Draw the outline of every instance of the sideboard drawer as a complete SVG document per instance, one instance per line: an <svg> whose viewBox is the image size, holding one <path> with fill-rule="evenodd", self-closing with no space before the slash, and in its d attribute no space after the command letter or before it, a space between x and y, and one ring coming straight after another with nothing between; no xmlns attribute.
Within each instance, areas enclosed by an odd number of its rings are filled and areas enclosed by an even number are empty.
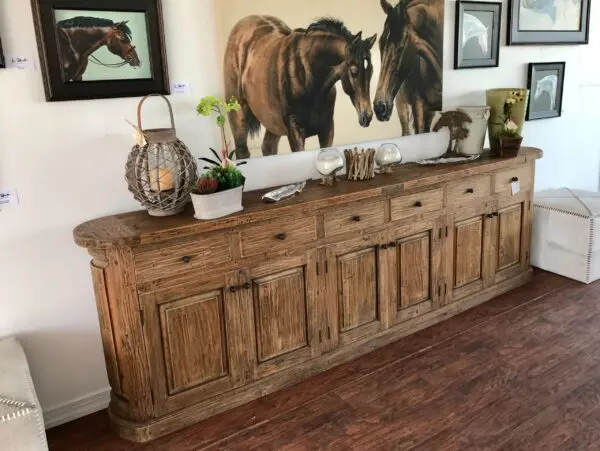
<svg viewBox="0 0 600 451"><path fill-rule="evenodd" d="M197 235L165 243L143 246L134 249L135 267L138 283L146 282L175 275L182 271L192 269L212 268L217 265L232 262L232 257L230 243L230 234L221 232L219 234Z"/></svg>
<svg viewBox="0 0 600 451"><path fill-rule="evenodd" d="M443 207L443 188L438 189L391 199L391 220L395 221L410 217L419 214L441 210Z"/></svg>
<svg viewBox="0 0 600 451"><path fill-rule="evenodd" d="M448 187L448 206L455 207L460 207L468 204L474 201L483 200L487 198L491 195L491 175L472 177L460 182L450 184Z"/></svg>
<svg viewBox="0 0 600 451"><path fill-rule="evenodd" d="M385 201L380 201L351 204L325 211L324 222L325 236L327 237L343 233L367 229L383 225L385 221Z"/></svg>
<svg viewBox="0 0 600 451"><path fill-rule="evenodd" d="M502 195L510 195L512 192L512 182L518 181L520 185L520 191L529 191L532 187L531 183L532 179L531 168L527 165L523 165L496 174L495 187L495 192Z"/></svg>
<svg viewBox="0 0 600 451"><path fill-rule="evenodd" d="M241 231L241 249L242 257L248 257L256 255L265 254L275 251L302 246L309 244L317 239L316 217L289 217L274 221L264 222L250 226Z"/></svg>

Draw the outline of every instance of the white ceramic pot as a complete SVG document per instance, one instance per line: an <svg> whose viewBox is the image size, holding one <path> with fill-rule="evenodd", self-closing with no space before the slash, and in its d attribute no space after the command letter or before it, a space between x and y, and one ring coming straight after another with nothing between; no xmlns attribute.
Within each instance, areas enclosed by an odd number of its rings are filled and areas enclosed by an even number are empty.
<svg viewBox="0 0 600 451"><path fill-rule="evenodd" d="M207 195L203 195L192 193L191 196L195 212L195 219L208 220L223 217L243 210L242 201L243 185L236 188Z"/></svg>
<svg viewBox="0 0 600 451"><path fill-rule="evenodd" d="M466 155L474 155L481 154L484 146L488 123L490 116L490 106L463 106L457 108L457 110L469 116L472 121L470 124L465 124L469 131L469 136L465 139L459 141L458 146L458 153Z"/></svg>

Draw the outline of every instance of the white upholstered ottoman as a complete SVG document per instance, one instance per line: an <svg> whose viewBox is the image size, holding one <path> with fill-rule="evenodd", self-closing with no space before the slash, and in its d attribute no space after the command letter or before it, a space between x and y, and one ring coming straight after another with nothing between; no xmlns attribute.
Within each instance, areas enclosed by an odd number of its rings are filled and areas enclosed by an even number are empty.
<svg viewBox="0 0 600 451"><path fill-rule="evenodd" d="M587 283L600 279L600 243L598 229L598 219L600 215L600 193L565 188L536 192L534 203L533 230L531 256L531 262L533 266L579 281Z"/></svg>
<svg viewBox="0 0 600 451"><path fill-rule="evenodd" d="M0 339L0 449L8 451L29 451L48 450L42 413L31 378L27 361L23 349L18 341L13 338Z"/></svg>

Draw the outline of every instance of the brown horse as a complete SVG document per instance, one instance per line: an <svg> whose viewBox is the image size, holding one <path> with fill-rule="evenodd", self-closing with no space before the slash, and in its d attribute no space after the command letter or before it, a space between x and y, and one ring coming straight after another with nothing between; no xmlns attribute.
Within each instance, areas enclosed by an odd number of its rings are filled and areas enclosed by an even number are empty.
<svg viewBox="0 0 600 451"><path fill-rule="evenodd" d="M271 16L248 16L236 24L229 37L224 60L225 88L226 98L236 97L241 105L241 109L229 115L238 158L248 158L250 154L247 145L248 136L258 133L261 123L267 130L262 146L263 155L277 154L280 136L287 136L293 152L304 150L306 138L318 135L321 147L331 147L334 136L334 112L336 97L335 84L341 80L343 90L350 98L359 115L359 122L362 127L368 127L373 117L370 95L370 82L372 75L371 50L378 36L362 40L362 31L354 36L341 21L327 18L319 20L305 29L292 30L280 20Z"/></svg>
<svg viewBox="0 0 600 451"><path fill-rule="evenodd" d="M444 4L444 0L402 0L394 7L386 0L380 0L383 9L387 16L380 44L382 63L381 73L374 103L375 113L379 121L388 121L393 111L393 103L395 98L402 129L403 135L411 134L411 128L416 133L430 132L434 112L442 110Z"/></svg>
<svg viewBox="0 0 600 451"><path fill-rule="evenodd" d="M116 23L111 20L99 18L81 16L57 22L57 32L59 40L60 56L65 81L81 81L90 61L108 67L120 67L128 64L136 69L142 65L135 48L131 43L132 35L131 29L127 25L127 21ZM106 45L110 52L122 58L123 62L112 64L106 64L99 61L91 54Z"/></svg>

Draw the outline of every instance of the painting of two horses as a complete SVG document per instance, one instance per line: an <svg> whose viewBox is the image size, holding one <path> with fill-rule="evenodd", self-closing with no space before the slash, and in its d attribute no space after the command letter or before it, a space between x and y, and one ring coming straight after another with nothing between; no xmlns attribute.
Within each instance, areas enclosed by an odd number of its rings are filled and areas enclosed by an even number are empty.
<svg viewBox="0 0 600 451"><path fill-rule="evenodd" d="M308 0L301 2L284 2L277 0L221 0L216 3L222 57L225 97L239 99L241 110L230 114L231 131L238 158L244 158L351 144L431 131L435 114L442 110L444 0Z"/></svg>

